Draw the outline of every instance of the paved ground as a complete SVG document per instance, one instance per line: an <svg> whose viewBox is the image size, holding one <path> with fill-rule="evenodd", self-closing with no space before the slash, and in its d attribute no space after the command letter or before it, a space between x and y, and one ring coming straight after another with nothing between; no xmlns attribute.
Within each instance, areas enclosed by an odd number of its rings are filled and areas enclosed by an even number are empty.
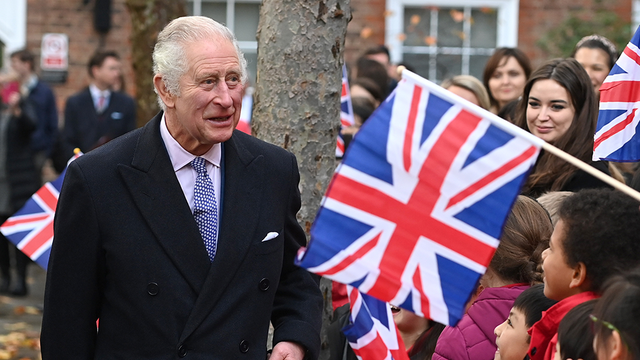
<svg viewBox="0 0 640 360"><path fill-rule="evenodd" d="M40 330L45 278L46 272L37 265L32 263L28 269L28 276L29 294L25 297L18 297L0 296L0 359L36 360L40 359L39 342L39 332Z"/></svg>

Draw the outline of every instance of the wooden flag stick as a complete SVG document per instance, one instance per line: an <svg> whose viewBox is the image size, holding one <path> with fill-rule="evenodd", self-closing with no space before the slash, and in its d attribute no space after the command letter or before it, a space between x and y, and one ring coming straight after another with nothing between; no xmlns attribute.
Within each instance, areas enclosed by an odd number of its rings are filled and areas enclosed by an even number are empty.
<svg viewBox="0 0 640 360"><path fill-rule="evenodd" d="M600 171L588 164L563 151L552 145L546 142L541 146L544 150L555 155L604 182L621 191L639 201L640 201L640 192L637 191L623 183Z"/></svg>

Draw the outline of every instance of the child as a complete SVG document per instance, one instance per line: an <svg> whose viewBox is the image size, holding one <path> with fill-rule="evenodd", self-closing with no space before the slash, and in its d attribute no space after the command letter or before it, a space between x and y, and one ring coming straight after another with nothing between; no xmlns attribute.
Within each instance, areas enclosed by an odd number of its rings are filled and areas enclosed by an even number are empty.
<svg viewBox="0 0 640 360"><path fill-rule="evenodd" d="M461 320L455 327L446 327L438 339L433 360L453 359L486 360L493 358L496 350L494 329L507 317L516 298L531 285L542 281L541 265L541 253L547 248L552 229L550 218L544 208L533 199L519 195L505 224L499 245L484 275L481 279L477 297Z"/></svg>
<svg viewBox="0 0 640 360"><path fill-rule="evenodd" d="M591 318L594 323L595 342L594 347L598 360L634 360L640 358L640 311L640 267L622 276L618 276L610 280L602 297L598 303Z"/></svg>
<svg viewBox="0 0 640 360"><path fill-rule="evenodd" d="M555 360L568 359L597 360L593 348L593 342L592 321L590 317L594 310L597 300L590 300L575 307L567 313L560 323L558 330L558 341L556 347Z"/></svg>
<svg viewBox="0 0 640 360"><path fill-rule="evenodd" d="M539 322L531 328L531 342L528 353L532 360L553 360L556 347L558 325L567 312L580 303L596 298L601 291L604 282L612 276L636 267L640 261L640 203L623 193L609 190L591 189L578 192L566 198L562 203L558 211L559 219L552 235L549 248L543 252L544 288L545 296L560 302L548 310Z"/></svg>
<svg viewBox="0 0 640 360"><path fill-rule="evenodd" d="M494 356L494 360L522 360L526 355L529 346L530 338L528 331L533 324L540 320L543 312L556 303L556 301L546 298L543 293L544 285L539 283L521 293L515 301L506 321L495 328L497 350Z"/></svg>

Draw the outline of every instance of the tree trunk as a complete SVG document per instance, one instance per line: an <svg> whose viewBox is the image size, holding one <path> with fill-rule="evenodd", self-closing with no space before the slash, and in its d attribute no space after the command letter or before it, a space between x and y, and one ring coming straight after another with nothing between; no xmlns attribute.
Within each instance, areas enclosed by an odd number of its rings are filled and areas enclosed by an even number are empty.
<svg viewBox="0 0 640 360"><path fill-rule="evenodd" d="M349 0L306 1L302 0L264 0L261 9L257 36L258 40L257 78L255 103L252 119L252 133L257 137L287 149L296 155L299 163L302 206L298 219L308 235L311 225L336 166L335 154L336 140L340 127L340 106L343 53L347 24L351 17ZM328 324L331 314L331 286L329 281L322 279L321 286L325 299L324 325ZM323 325L321 359L328 359L326 336Z"/></svg>
<svg viewBox="0 0 640 360"><path fill-rule="evenodd" d="M126 0L126 4L131 16L132 28L131 40L132 52L132 63L135 76L137 111L137 126L142 126L154 116L159 110L153 86L153 75L151 54L153 50L158 34L170 21L178 17L186 15L186 0Z"/></svg>

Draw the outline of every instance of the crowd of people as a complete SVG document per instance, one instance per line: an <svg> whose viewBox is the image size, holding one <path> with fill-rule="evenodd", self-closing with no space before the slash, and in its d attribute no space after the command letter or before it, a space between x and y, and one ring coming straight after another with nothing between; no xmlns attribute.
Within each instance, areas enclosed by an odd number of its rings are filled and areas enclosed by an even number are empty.
<svg viewBox="0 0 640 360"><path fill-rule="evenodd" d="M445 326L416 316L404 309L391 305L397 327L412 360L438 359L457 360L487 359L506 360L539 359L638 359L640 339L633 323L640 321L639 301L630 297L639 292L640 254L640 203L611 189L610 185L543 150L531 171L504 227L500 243L492 260L467 306L466 313L456 326ZM579 41L569 58L550 59L534 70L525 53L516 48L498 48L488 60L481 80L469 75L459 75L443 80L440 86L468 101L499 116L617 180L639 189L640 172L636 163L613 163L592 160L593 148L599 103L599 89L617 60L618 51L607 38L592 34ZM381 101L378 95L388 93L397 83L397 74L390 70L388 53L380 47L366 51L352 70L352 96L357 103L367 101L374 109ZM332 360L355 359L342 338L341 347L332 346ZM343 319L346 306L337 300L335 314ZM366 118L359 118L356 125L345 131L354 135ZM341 300L340 286L334 286L334 296ZM369 61L373 59L383 65L376 68Z"/></svg>
<svg viewBox="0 0 640 360"><path fill-rule="evenodd" d="M88 61L89 86L67 99L61 129L52 90L35 76L34 55L24 49L11 55L14 76L4 79L0 125L0 221L9 217L41 186L41 168L48 157L60 171L76 148L90 153L70 164L60 198L46 287L42 337L43 359L90 358L165 358L171 356L265 359L268 324L274 325L272 359L316 359L319 353L322 300L315 277L293 265L293 259L306 238L295 217L300 205L296 159L285 151L234 130L239 118L247 67L234 36L225 26L205 17L185 17L172 21L160 34L153 53L155 90L163 111L135 132L135 102L121 91L123 84L120 60L115 52L99 51ZM498 248L457 326L445 326L392 305L395 322L411 359L460 359L533 360L570 359L640 359L640 203L560 159L542 151L506 221ZM512 123L614 178L638 187L638 171L635 164L616 165L591 159L598 110L599 88L617 59L617 49L605 37L594 35L581 40L570 58L549 60L535 70L522 50L501 47L488 59L482 80L464 74L444 80L440 86ZM342 130L346 138L353 137L400 81L387 49L382 46L367 50L350 69L350 92L356 124ZM16 250L11 261L8 241L0 234L0 293L26 295L26 257ZM332 334L330 347L332 360L355 359L343 337ZM344 324L347 305L337 303L342 295L336 287L334 330ZM15 263L17 278L12 280L10 265Z"/></svg>

